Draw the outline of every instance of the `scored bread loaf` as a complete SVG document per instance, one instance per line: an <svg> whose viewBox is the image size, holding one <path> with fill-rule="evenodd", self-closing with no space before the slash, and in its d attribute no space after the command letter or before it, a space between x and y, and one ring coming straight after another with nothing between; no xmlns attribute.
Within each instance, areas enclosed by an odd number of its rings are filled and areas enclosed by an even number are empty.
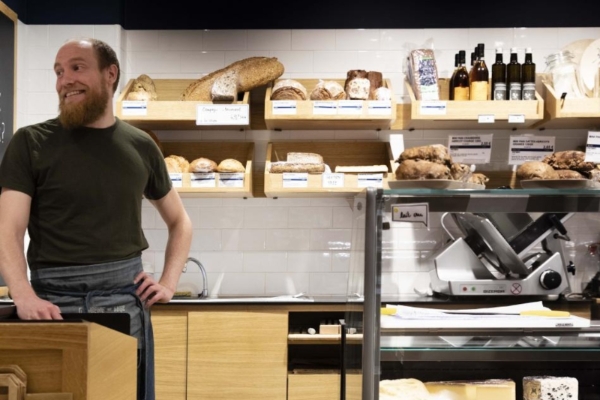
<svg viewBox="0 0 600 400"><path fill-rule="evenodd" d="M562 170L568 170L566 169L575 170L581 172L586 172L592 170L597 167L594 163L585 161L586 152L571 150L554 153L551 155L545 157L542 162L546 163L555 169Z"/></svg>
<svg viewBox="0 0 600 400"><path fill-rule="evenodd" d="M476 184L485 185L488 181L489 183L489 179L486 175L479 173L474 173L468 178L467 182Z"/></svg>
<svg viewBox="0 0 600 400"><path fill-rule="evenodd" d="M273 87L271 98L271 100L307 100L307 90L302 84L295 80L289 79L283 79L278 81L277 81Z"/></svg>
<svg viewBox="0 0 600 400"><path fill-rule="evenodd" d="M395 172L397 180L403 180L437 179L452 180L452 176L450 172L450 168L445 165L428 161L422 161L406 160L401 163Z"/></svg>
<svg viewBox="0 0 600 400"><path fill-rule="evenodd" d="M565 179L569 180L578 179L586 179L580 172L572 170L556 170L559 179Z"/></svg>
<svg viewBox="0 0 600 400"><path fill-rule="evenodd" d="M217 169L217 165L214 161L207 158L200 157L200 158L194 160L190 163L189 168L189 173L204 173L215 172Z"/></svg>
<svg viewBox="0 0 600 400"><path fill-rule="evenodd" d="M549 165L543 162L537 161L528 161L519 166L516 173L518 179L524 180L545 179L559 179L558 173Z"/></svg>
<svg viewBox="0 0 600 400"><path fill-rule="evenodd" d="M148 75L142 74L136 78L132 84L131 89L126 98L126 100L130 100L132 101L137 100L150 101L154 101L158 98L154 82Z"/></svg>
<svg viewBox="0 0 600 400"><path fill-rule="evenodd" d="M422 160L434 162L442 164L451 165L452 161L451 157L446 146L439 144L433 144L435 145L412 147L414 148L409 148L403 151L397 161L402 162L406 160Z"/></svg>
<svg viewBox="0 0 600 400"><path fill-rule="evenodd" d="M166 158L170 158L176 160L177 164L178 163L181 170L181 172L188 172L189 166L189 162L183 157L175 155L170 155Z"/></svg>
<svg viewBox="0 0 600 400"><path fill-rule="evenodd" d="M180 173L184 172L181 168L180 164L179 163L176 159L168 157L169 158L165 158L165 162L167 169L168 173Z"/></svg>
<svg viewBox="0 0 600 400"><path fill-rule="evenodd" d="M343 87L335 81L326 81L320 80L314 88L310 95L310 100L341 100L346 98L346 94Z"/></svg>
<svg viewBox="0 0 600 400"><path fill-rule="evenodd" d="M289 162L275 162L271 164L270 173L282 173L295 172L302 173L300 172L313 173L321 173L325 172L325 164L321 163L311 163Z"/></svg>
<svg viewBox="0 0 600 400"><path fill-rule="evenodd" d="M220 162L217 168L218 173L219 172L230 173L245 172L245 169L241 162L237 160L233 159L225 159Z"/></svg>
<svg viewBox="0 0 600 400"><path fill-rule="evenodd" d="M289 152L287 155L287 163L309 163L322 164L324 161L322 156L318 154L314 153Z"/></svg>

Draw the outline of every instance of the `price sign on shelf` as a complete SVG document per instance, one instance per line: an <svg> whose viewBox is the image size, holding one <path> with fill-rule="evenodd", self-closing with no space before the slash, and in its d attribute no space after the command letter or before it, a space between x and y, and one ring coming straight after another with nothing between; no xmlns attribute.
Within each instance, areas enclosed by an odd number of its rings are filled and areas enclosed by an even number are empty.
<svg viewBox="0 0 600 400"><path fill-rule="evenodd" d="M282 173L283 183L282 183L284 188L308 188L308 173Z"/></svg>
<svg viewBox="0 0 600 400"><path fill-rule="evenodd" d="M383 174L379 173L380 174L358 174L358 178L357 185L360 188L369 188L367 187L382 188L383 186Z"/></svg>
<svg viewBox="0 0 600 400"><path fill-rule="evenodd" d="M343 188L344 186L344 173L323 173L322 176L322 187L325 188Z"/></svg>
<svg viewBox="0 0 600 400"><path fill-rule="evenodd" d="M172 186L176 188L182 188L183 186L183 174L181 173L169 173L170 178L172 183Z"/></svg>
<svg viewBox="0 0 600 400"><path fill-rule="evenodd" d="M293 100L277 100L272 102L272 115L297 115L297 102Z"/></svg>
<svg viewBox="0 0 600 400"><path fill-rule="evenodd" d="M337 106L337 101L313 101L313 115L336 115L338 107Z"/></svg>
<svg viewBox="0 0 600 400"><path fill-rule="evenodd" d="M495 121L495 116L492 114L480 114L478 117L478 122L481 123L494 123Z"/></svg>
<svg viewBox="0 0 600 400"><path fill-rule="evenodd" d="M447 111L447 101L421 101L419 109L421 115L446 115Z"/></svg>
<svg viewBox="0 0 600 400"><path fill-rule="evenodd" d="M214 188L216 185L216 173L193 173L190 175L191 183L191 187L196 188Z"/></svg>
<svg viewBox="0 0 600 400"><path fill-rule="evenodd" d="M588 134L586 149L585 161L588 162L600 163L600 132L590 131Z"/></svg>
<svg viewBox="0 0 600 400"><path fill-rule="evenodd" d="M363 111L363 101L357 100L339 100L338 103L338 114L343 115L362 115Z"/></svg>
<svg viewBox="0 0 600 400"><path fill-rule="evenodd" d="M122 101L122 107L121 111L123 116L147 116L147 101Z"/></svg>
<svg viewBox="0 0 600 400"><path fill-rule="evenodd" d="M520 165L527 161L541 161L544 157L553 153L555 148L555 137L551 136L510 136L509 159L509 165Z"/></svg>
<svg viewBox="0 0 600 400"><path fill-rule="evenodd" d="M391 106L392 108L391 101L369 101L368 104L368 114L371 115L391 115L392 111Z"/></svg>
<svg viewBox="0 0 600 400"><path fill-rule="evenodd" d="M218 187L240 188L244 188L244 173L219 173Z"/></svg>
<svg viewBox="0 0 600 400"><path fill-rule="evenodd" d="M249 104L197 104L197 119L196 124L199 125L249 125Z"/></svg>
<svg viewBox="0 0 600 400"><path fill-rule="evenodd" d="M450 155L455 162L467 164L485 164L490 162L493 134L485 134L481 135L449 135L448 146Z"/></svg>

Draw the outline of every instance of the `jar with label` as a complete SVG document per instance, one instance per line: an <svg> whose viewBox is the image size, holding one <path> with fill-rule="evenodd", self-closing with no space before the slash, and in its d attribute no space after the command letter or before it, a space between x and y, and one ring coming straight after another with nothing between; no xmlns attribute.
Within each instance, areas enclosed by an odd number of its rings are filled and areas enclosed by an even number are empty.
<svg viewBox="0 0 600 400"><path fill-rule="evenodd" d="M561 97L566 93L567 98L581 98L585 97L579 72L579 67L574 61L574 55L569 51L565 50L554 54L549 55L546 59L547 71L550 75L551 83L558 98Z"/></svg>

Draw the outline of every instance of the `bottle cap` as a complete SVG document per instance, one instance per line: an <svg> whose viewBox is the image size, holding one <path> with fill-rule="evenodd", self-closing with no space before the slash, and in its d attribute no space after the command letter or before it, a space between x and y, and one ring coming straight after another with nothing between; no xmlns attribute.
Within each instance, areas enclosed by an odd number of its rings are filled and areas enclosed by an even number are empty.
<svg viewBox="0 0 600 400"><path fill-rule="evenodd" d="M503 53L503 49L501 47L497 47L499 48L496 48L496 52L497 54L499 53Z"/></svg>
<svg viewBox="0 0 600 400"><path fill-rule="evenodd" d="M459 53L460 56L464 56L466 55L466 51L464 50L460 50Z"/></svg>
<svg viewBox="0 0 600 400"><path fill-rule="evenodd" d="M529 46L527 49L526 47L525 53L530 54L532 53L532 50Z"/></svg>

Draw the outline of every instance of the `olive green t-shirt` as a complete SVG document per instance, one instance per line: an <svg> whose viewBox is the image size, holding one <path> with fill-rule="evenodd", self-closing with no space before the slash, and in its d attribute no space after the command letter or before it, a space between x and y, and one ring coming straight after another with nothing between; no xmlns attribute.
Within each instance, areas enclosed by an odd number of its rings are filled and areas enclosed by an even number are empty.
<svg viewBox="0 0 600 400"><path fill-rule="evenodd" d="M31 270L50 267L93 264L121 260L135 257L148 247L141 225L141 205L143 196L152 200L159 200L171 190L171 183L162 155L158 147L146 133L117 119L114 125L105 129L82 128L69 131L64 129L56 118L42 123L19 129L10 141L0 167L0 187L16 190L31 196L32 200L28 228L30 241L27 258Z"/></svg>

